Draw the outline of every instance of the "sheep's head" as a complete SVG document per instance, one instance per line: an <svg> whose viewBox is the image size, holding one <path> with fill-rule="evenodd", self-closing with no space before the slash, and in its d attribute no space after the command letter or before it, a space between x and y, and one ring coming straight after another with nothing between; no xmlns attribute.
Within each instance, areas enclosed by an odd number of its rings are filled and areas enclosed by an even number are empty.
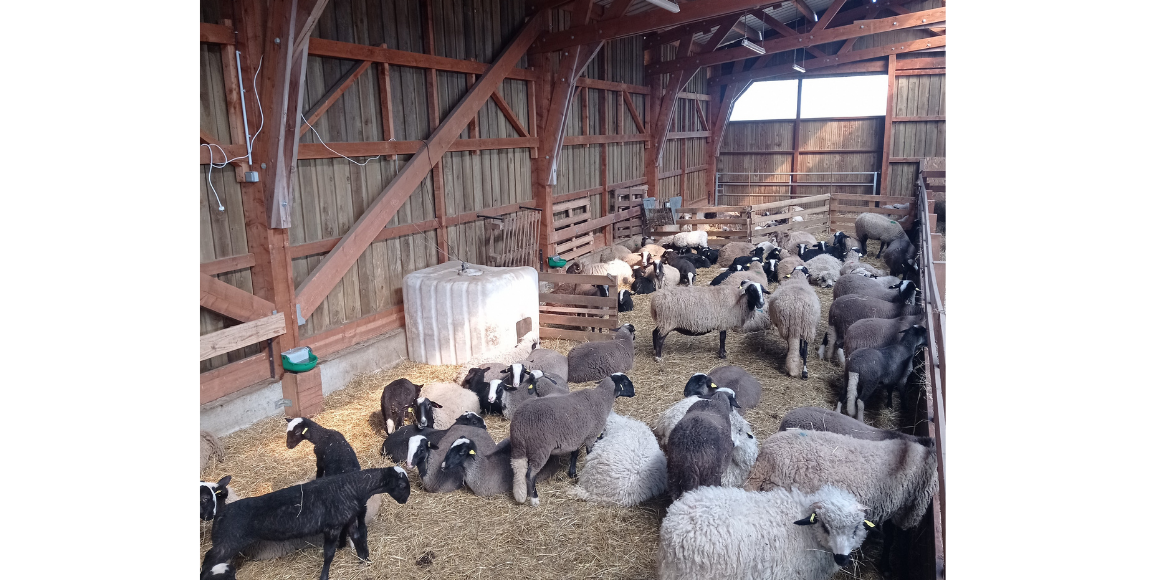
<svg viewBox="0 0 1170 580"><path fill-rule="evenodd" d="M524 365L520 363L513 363L503 374L504 390L513 391L519 389L522 385L527 384L530 391L534 389L535 383L538 378L544 374L539 371L531 371ZM490 393L489 394L489 402L494 402Z"/></svg>
<svg viewBox="0 0 1170 580"><path fill-rule="evenodd" d="M286 444L288 449L293 449L303 440L308 439L311 423L306 419L298 417L296 418L286 418L287 425L286 430Z"/></svg>
<svg viewBox="0 0 1170 580"><path fill-rule="evenodd" d="M400 504L406 503L410 493L410 485L407 473L403 468L397 466L384 469L381 480L374 490L374 493L387 493Z"/></svg>
<svg viewBox="0 0 1170 580"><path fill-rule="evenodd" d="M614 373L610 375L609 379L614 385L614 391L615 397L635 397L634 385L627 375L623 373Z"/></svg>
<svg viewBox="0 0 1170 580"><path fill-rule="evenodd" d="M749 310L753 309L758 311L762 310L766 302L765 295L770 295L769 291L765 290L761 284L745 280L741 282L741 291L747 298L747 306Z"/></svg>
<svg viewBox="0 0 1170 580"><path fill-rule="evenodd" d="M485 429L486 429L486 423L480 415L474 412L468 411L463 414L455 420L454 425L462 425Z"/></svg>
<svg viewBox="0 0 1170 580"><path fill-rule="evenodd" d="M408 469L417 467L421 470L427 459L431 450L439 448L424 435L416 435L409 438L406 460L406 466Z"/></svg>
<svg viewBox="0 0 1170 580"><path fill-rule="evenodd" d="M685 385L683 397L696 396L706 398L710 397L714 392L717 387L710 377L703 373L694 373Z"/></svg>
<svg viewBox="0 0 1170 580"><path fill-rule="evenodd" d="M635 328L633 324L627 323L618 328L621 330L626 330L629 334L632 341L635 336Z"/></svg>
<svg viewBox="0 0 1170 580"><path fill-rule="evenodd" d="M809 506L809 515L803 519L793 522L799 526L807 526L819 544L833 554L834 562L839 566L848 566L851 562L850 553L861 546L867 534L875 525L865 519L865 510L869 508L859 503L853 495L832 486L824 486L811 497L818 499Z"/></svg>
<svg viewBox="0 0 1170 580"><path fill-rule="evenodd" d="M459 438L451 445L442 462L440 468L441 471L452 471L463 468L464 461L476 458L476 443L466 438Z"/></svg>
<svg viewBox="0 0 1170 580"><path fill-rule="evenodd" d="M200 481L200 516L201 520L209 521L213 519L217 512L219 507L225 504L228 491L227 486L232 476L226 476L215 483L205 482Z"/></svg>
<svg viewBox="0 0 1170 580"><path fill-rule="evenodd" d="M580 274L582 270L582 266L580 262L576 261L566 267L565 273L572 274Z"/></svg>
<svg viewBox="0 0 1170 580"><path fill-rule="evenodd" d="M442 405L425 397L419 397L416 402L414 414L416 424L419 428L434 427L434 413L433 409L437 408L442 409Z"/></svg>
<svg viewBox="0 0 1170 580"><path fill-rule="evenodd" d="M928 333L925 327L916 324L900 332L901 336L900 341L901 344L910 348L912 352L916 353L918 348L926 345L928 341Z"/></svg>
<svg viewBox="0 0 1170 580"><path fill-rule="evenodd" d="M791 273L785 276L785 278L794 278L798 276L803 275L807 282L811 277L809 270L804 266L795 266Z"/></svg>
<svg viewBox="0 0 1170 580"><path fill-rule="evenodd" d="M465 389L474 390L482 383L485 382L484 380L486 373L489 369L483 365L479 367L474 367L470 369L461 384Z"/></svg>

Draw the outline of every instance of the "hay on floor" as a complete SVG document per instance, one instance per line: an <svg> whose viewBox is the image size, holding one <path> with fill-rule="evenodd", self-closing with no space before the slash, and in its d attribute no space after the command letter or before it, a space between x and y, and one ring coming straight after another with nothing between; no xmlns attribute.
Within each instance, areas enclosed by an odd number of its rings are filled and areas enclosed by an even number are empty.
<svg viewBox="0 0 1170 580"><path fill-rule="evenodd" d="M572 483L563 471L540 487L540 507L516 504L509 495L480 498L463 489L446 495L423 492L416 471L410 472L413 487L407 505L385 501L376 522L369 527L370 564L361 563L351 549L339 549L329 576L337 580L358 580L407 576L423 578L654 578L659 525L668 505L665 495L635 508L608 507L571 498L567 492ZM779 421L788 410L801 406L835 407L840 368L815 358L815 347L810 349L809 380L789 377L782 372L786 346L774 330L747 335L728 332L726 360L717 359L718 334L690 338L673 332L666 340L663 362L653 361L649 296L635 296L635 310L621 314L621 320L636 325L636 366L629 374L635 385L637 397L618 399L614 410L652 425L658 414L680 399L683 387L691 374L727 364L741 365L758 378L765 389L761 404L745 414L760 441L776 432ZM211 482L231 474L232 486L242 498L277 490L314 475L316 461L310 444L289 451L285 445L285 420L273 417L222 439L227 459L211 463L200 478ZM370 412L378 410L382 387L400 376L418 383L461 380L458 366L431 366L408 362L384 371L356 378L349 386L326 397L325 410L313 420L346 435L364 468L390 466L378 453L384 437L370 426ZM265 562L244 561L237 572L240 579L311 578L319 574L322 561L321 549L305 549L283 558ZM874 566L880 544L871 538L851 569L839 572L835 578L879 578ZM897 411L883 407L867 410L867 423L886 428L899 428ZM496 441L508 436L508 422L498 415L486 418L488 430ZM833 289L816 289L823 307L818 337L825 331ZM543 340L542 346L565 353L578 343L565 340ZM210 546L210 524L201 523L200 561ZM719 272L718 268L699 269L699 283L706 284ZM865 261L881 266L871 255ZM593 385L577 384L574 389Z"/></svg>

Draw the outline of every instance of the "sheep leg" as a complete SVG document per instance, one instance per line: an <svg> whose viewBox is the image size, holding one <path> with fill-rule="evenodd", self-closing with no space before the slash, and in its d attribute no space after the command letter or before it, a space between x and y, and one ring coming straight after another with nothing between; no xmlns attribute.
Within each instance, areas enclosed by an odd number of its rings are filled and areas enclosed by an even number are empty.
<svg viewBox="0 0 1170 580"><path fill-rule="evenodd" d="M328 580L329 570L335 555L339 538L341 537L340 530L333 528L328 528L324 530L324 543L323 547L324 553L324 562L320 577L320 580Z"/></svg>
<svg viewBox="0 0 1170 580"><path fill-rule="evenodd" d="M720 331L719 338L719 345L718 358L723 359L727 359L726 352L725 344L726 340L727 332L728 331L724 330Z"/></svg>
<svg viewBox="0 0 1170 580"><path fill-rule="evenodd" d="M882 240L879 245L879 250L876 256L876 258L880 258L882 253L888 244Z"/></svg>
<svg viewBox="0 0 1170 580"><path fill-rule="evenodd" d="M856 403L857 410L857 414L855 418L863 423L865 422L864 417L864 409L865 405L864 400L858 399Z"/></svg>
<svg viewBox="0 0 1170 580"><path fill-rule="evenodd" d="M801 339L800 342L800 356L802 360L802 370L801 377L804 381L808 379L807 363L808 347L808 341Z"/></svg>
<svg viewBox="0 0 1170 580"><path fill-rule="evenodd" d="M856 417L856 410L858 390L859 374L855 372L847 372L846 380L845 403L846 414L852 416Z"/></svg>
<svg viewBox="0 0 1170 580"><path fill-rule="evenodd" d="M890 563L890 554L893 549L893 544L900 540L900 536L898 532L897 526L888 521L882 527L883 536L882 539L882 552L877 567L884 577L888 577L892 569Z"/></svg>
<svg viewBox="0 0 1170 580"><path fill-rule="evenodd" d="M661 361L662 355L662 350L665 338L665 334L660 333L659 329L656 327L652 333L652 339L654 350L654 357L656 361Z"/></svg>
<svg viewBox="0 0 1170 580"><path fill-rule="evenodd" d="M535 487L535 481L537 470L534 470L530 464L526 474L527 490L533 506L539 506L539 500L537 491Z"/></svg>
<svg viewBox="0 0 1170 580"><path fill-rule="evenodd" d="M828 335L827 330L824 336L820 347L818 347L817 355L819 359L824 360L825 349L828 343Z"/></svg>
<svg viewBox="0 0 1170 580"><path fill-rule="evenodd" d="M235 545L230 543L220 543L214 545L206 554L203 562L202 571L205 574L217 565L221 564L230 566L233 558L237 554L246 546Z"/></svg>
<svg viewBox="0 0 1170 580"><path fill-rule="evenodd" d="M577 463L579 455L580 449L578 448L571 453L569 457L568 477L573 478L577 478Z"/></svg>
<svg viewBox="0 0 1170 580"><path fill-rule="evenodd" d="M364 503L357 518L356 526L351 526L351 538L354 545L354 549L359 559L369 562L368 534L368 530L365 523L366 509Z"/></svg>

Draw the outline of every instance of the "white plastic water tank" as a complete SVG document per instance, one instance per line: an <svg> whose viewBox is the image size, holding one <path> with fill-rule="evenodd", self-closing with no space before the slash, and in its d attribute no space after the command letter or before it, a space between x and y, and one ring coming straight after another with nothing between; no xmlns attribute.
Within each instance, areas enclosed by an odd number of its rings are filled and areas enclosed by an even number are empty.
<svg viewBox="0 0 1170 580"><path fill-rule="evenodd" d="M527 334L539 330L538 298L539 288L537 271L530 267L495 267L467 264L464 271L462 262L452 261L409 273L403 281L404 307L409 359L417 362L436 365L461 364L473 358L511 349Z"/></svg>

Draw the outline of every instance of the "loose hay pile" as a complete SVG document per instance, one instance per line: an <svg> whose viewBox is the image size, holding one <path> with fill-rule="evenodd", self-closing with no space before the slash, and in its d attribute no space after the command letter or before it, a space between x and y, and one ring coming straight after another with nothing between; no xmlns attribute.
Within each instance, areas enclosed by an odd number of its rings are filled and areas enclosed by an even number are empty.
<svg viewBox="0 0 1170 580"><path fill-rule="evenodd" d="M572 483L563 470L540 487L541 506L517 505L509 494L480 499L464 489L448 494L424 493L416 471L410 471L413 487L407 504L386 503L369 531L370 563L365 565L349 548L339 550L329 577L339 580L399 577L404 574L414 578L654 578L659 525L668 505L666 494L635 508L608 507L575 499L567 492ZM760 441L775 433L781 416L799 405L834 408L841 368L815 358L815 344L810 346L809 380L789 377L782 372L785 346L774 330L747 335L728 332L726 360L717 359L718 334L690 338L674 332L667 338L661 363L654 362L651 338L650 296L635 296L635 309L619 316L636 327L636 367L628 373L635 385L637 396L617 399L614 410L652 425L660 412L679 400L686 381L692 374L727 364L741 365L759 379L764 388L762 403L745 414ZM274 417L222 439L227 459L211 462L200 478L210 482L231 474L232 486L240 497L250 497L281 489L313 475L316 466L311 444L288 450L285 445L285 421ZM373 432L369 413L378 410L382 387L400 376L417 383L461 380L458 366L431 366L407 362L385 371L361 377L326 398L324 411L313 420L343 433L356 451L363 468L390 466L378 453L385 434ZM315 578L323 565L321 549L305 549L287 557L265 562L245 561L237 574L242 579ZM839 572L834 578L880 578L874 567L881 541L870 538L850 569ZM897 413L883 405L867 412L867 423L884 428L896 428ZM817 337L824 336L833 289L815 288L823 306ZM508 422L500 416L486 417L487 428L496 441L508 436ZM541 345L565 354L577 342L564 340L544 340ZM210 546L210 523L201 523L200 561ZM700 269L697 283L708 284L719 268ZM871 255L864 261L881 266ZM573 390L594 385L574 384Z"/></svg>

